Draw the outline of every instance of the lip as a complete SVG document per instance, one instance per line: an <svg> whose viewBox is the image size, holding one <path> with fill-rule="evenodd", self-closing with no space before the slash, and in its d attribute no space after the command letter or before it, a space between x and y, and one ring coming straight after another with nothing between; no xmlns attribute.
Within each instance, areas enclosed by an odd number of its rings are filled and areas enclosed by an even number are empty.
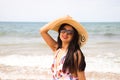
<svg viewBox="0 0 120 80"><path fill-rule="evenodd" d="M64 39L68 39L68 36L64 35L62 35L63 40Z"/></svg>

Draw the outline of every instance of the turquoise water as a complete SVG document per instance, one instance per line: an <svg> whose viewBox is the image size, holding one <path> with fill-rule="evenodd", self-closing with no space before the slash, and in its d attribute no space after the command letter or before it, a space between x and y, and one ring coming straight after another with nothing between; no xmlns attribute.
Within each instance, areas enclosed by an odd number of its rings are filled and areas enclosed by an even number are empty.
<svg viewBox="0 0 120 80"><path fill-rule="evenodd" d="M39 35L38 31L40 27L44 25L46 23L39 23L25 22L0 22L0 37L6 36L17 37L38 37Z"/></svg>
<svg viewBox="0 0 120 80"><path fill-rule="evenodd" d="M11 36L15 37L13 36L17 37L15 36L20 37L38 37L39 35L39 31L38 33L39 28L43 26L43 25L47 23L48 22L0 22L0 37L5 36ZM94 37L92 36L98 37L96 36L100 37L109 38L109 37L120 38L120 22L86 22L86 23L85 22L81 23L87 30L89 35L90 36Z"/></svg>
<svg viewBox="0 0 120 80"><path fill-rule="evenodd" d="M44 42L39 33L39 29L48 22L0 22L0 45L4 44L8 45L6 44L12 44L27 43L31 44L33 43L37 43L35 44L39 43L39 42L44 44ZM119 49L118 46L119 48L120 38L120 22L82 22L84 23L80 23L84 26L88 33L89 37L87 44L87 48L88 47L92 48L90 47L96 46L96 48L98 48L97 46L100 46L105 47L106 51L108 48L108 50ZM53 31L50 31L50 33L54 38L55 40L57 36L57 33Z"/></svg>
<svg viewBox="0 0 120 80"><path fill-rule="evenodd" d="M2 39L6 38L4 39L9 38L7 39L14 38L19 39L19 41L20 43L20 39L27 39L29 38L29 40L32 39L36 39L36 40L41 37L39 33L39 31L40 27L41 27L48 22L0 22L0 36L1 40L0 42L0 43L8 43L4 41L4 42L1 42L2 40ZM97 41L102 41L103 43L107 41L111 41L112 43L113 39L115 41L119 41L120 37L120 22L86 22L86 23L84 22L82 23L81 23L85 28L88 32L89 36L89 40L92 41L96 42ZM57 34L58 33L51 32L52 36L56 38ZM22 41L24 40L21 40Z"/></svg>

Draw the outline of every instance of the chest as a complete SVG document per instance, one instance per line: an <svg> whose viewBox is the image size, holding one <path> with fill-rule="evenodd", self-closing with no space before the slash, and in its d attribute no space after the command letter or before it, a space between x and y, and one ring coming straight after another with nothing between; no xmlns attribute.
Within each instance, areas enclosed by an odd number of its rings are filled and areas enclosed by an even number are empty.
<svg viewBox="0 0 120 80"><path fill-rule="evenodd" d="M64 64L66 54L65 51L59 51L56 56L55 59L55 66L57 67Z"/></svg>

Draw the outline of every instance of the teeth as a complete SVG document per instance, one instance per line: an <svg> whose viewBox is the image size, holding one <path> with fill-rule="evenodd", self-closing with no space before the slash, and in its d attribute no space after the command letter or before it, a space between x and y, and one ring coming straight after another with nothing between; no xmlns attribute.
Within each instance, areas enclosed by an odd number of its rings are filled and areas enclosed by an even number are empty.
<svg viewBox="0 0 120 80"><path fill-rule="evenodd" d="M67 39L67 36L63 36L64 39Z"/></svg>

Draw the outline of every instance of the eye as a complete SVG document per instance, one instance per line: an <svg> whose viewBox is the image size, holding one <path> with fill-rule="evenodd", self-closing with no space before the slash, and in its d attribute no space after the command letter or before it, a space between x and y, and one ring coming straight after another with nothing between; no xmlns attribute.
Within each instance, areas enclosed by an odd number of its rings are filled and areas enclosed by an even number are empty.
<svg viewBox="0 0 120 80"><path fill-rule="evenodd" d="M70 35L74 33L74 31L72 30L67 30L67 34L71 34Z"/></svg>
<svg viewBox="0 0 120 80"><path fill-rule="evenodd" d="M59 32L64 33L66 32L66 30L62 30Z"/></svg>
<svg viewBox="0 0 120 80"><path fill-rule="evenodd" d="M67 35L71 35L75 32L72 30L62 30L59 32L63 33L67 33Z"/></svg>

